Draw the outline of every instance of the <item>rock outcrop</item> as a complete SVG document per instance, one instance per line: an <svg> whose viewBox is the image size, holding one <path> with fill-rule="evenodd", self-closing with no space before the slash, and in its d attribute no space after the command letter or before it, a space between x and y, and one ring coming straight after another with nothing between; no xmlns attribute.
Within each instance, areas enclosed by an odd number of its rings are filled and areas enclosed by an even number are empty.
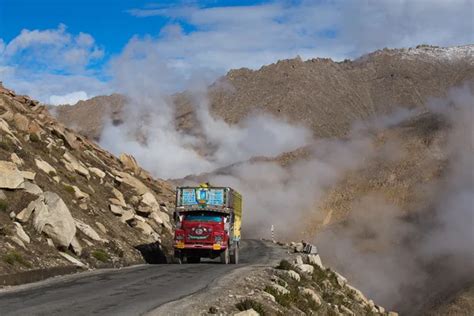
<svg viewBox="0 0 474 316"><path fill-rule="evenodd" d="M171 255L172 224L167 206L172 208L174 201L174 188L165 181L152 179L148 172L140 168L133 157L126 155L119 159L85 138L57 122L41 104L24 96L19 96L0 85L0 254L19 260L0 261L0 275L28 270L73 265L88 269L103 266L122 266L145 261L143 256L135 247L146 244L157 244L165 256Z"/></svg>

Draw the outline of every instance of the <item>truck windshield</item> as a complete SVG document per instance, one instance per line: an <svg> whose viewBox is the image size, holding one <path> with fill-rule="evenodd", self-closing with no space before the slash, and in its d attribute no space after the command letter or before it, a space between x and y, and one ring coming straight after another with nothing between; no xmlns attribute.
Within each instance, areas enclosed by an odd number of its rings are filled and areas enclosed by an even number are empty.
<svg viewBox="0 0 474 316"><path fill-rule="evenodd" d="M203 215L187 215L185 218L186 221L190 221L209 222L221 222L222 220L223 219L219 216Z"/></svg>

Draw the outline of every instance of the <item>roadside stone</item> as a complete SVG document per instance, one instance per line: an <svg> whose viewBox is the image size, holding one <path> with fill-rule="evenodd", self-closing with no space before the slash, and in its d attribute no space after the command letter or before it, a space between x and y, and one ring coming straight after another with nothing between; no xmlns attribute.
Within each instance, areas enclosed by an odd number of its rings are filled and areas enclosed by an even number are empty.
<svg viewBox="0 0 474 316"><path fill-rule="evenodd" d="M286 275L295 280L299 282L301 279L300 275L296 272L292 270L282 270L282 273L286 274Z"/></svg>
<svg viewBox="0 0 474 316"><path fill-rule="evenodd" d="M138 175L140 171L141 168L139 166L136 160L133 156L128 154L123 153L119 155L119 159L120 161L123 165L126 170L131 170L134 174Z"/></svg>
<svg viewBox="0 0 474 316"><path fill-rule="evenodd" d="M55 248L54 241L53 243L52 239L48 238L46 239L47 241L48 246Z"/></svg>
<svg viewBox="0 0 474 316"><path fill-rule="evenodd" d="M324 269L324 267L322 263L321 259L319 255L310 254L309 256L308 254L308 262L311 264L319 266L322 269Z"/></svg>
<svg viewBox="0 0 474 316"><path fill-rule="evenodd" d="M263 293L261 293L263 297L273 302L277 301L276 300L275 297L271 294L267 292L263 291L261 292Z"/></svg>
<svg viewBox="0 0 474 316"><path fill-rule="evenodd" d="M71 169L84 176L88 179L90 178L90 174L88 169L76 158L71 154L67 151L63 156L66 160L62 161L66 168Z"/></svg>
<svg viewBox="0 0 474 316"><path fill-rule="evenodd" d="M46 208L46 206L44 202L44 197L45 196L41 195L38 199L33 201L28 204L27 208L23 209L21 212L16 215L16 220L20 222L21 223L26 223L29 219L30 218L33 211L41 212L45 211L42 209Z"/></svg>
<svg viewBox="0 0 474 316"><path fill-rule="evenodd" d="M79 220L75 219L75 224L76 228L80 231L85 235L91 239L97 241L104 241L93 228L89 225Z"/></svg>
<svg viewBox="0 0 474 316"><path fill-rule="evenodd" d="M281 295L289 294L290 292L290 291L282 286L275 283L271 283L270 287L276 291Z"/></svg>
<svg viewBox="0 0 474 316"><path fill-rule="evenodd" d="M297 255L294 261L295 266L296 265L300 265L304 264L304 263L301 256L298 255L298 257Z"/></svg>
<svg viewBox="0 0 474 316"><path fill-rule="evenodd" d="M43 194L43 190L37 185L34 183L27 181L25 181L25 192L29 193L33 195L39 196Z"/></svg>
<svg viewBox="0 0 474 316"><path fill-rule="evenodd" d="M57 172L55 168L45 161L40 159L35 159L35 163L36 165L39 169L47 174L51 175L52 173L56 174Z"/></svg>
<svg viewBox="0 0 474 316"><path fill-rule="evenodd" d="M7 198L3 190L0 189L0 200L6 200Z"/></svg>
<svg viewBox="0 0 474 316"><path fill-rule="evenodd" d="M25 249L26 250L27 248L22 240L16 236L10 236L10 239L19 246Z"/></svg>
<svg viewBox="0 0 474 316"><path fill-rule="evenodd" d="M26 232L24 230L21 224L16 222L14 222L17 236L24 242L26 243L30 243L30 238Z"/></svg>
<svg viewBox="0 0 474 316"><path fill-rule="evenodd" d="M344 287L347 283L347 279L338 273L334 271L335 275L336 275L336 279L339 286Z"/></svg>
<svg viewBox="0 0 474 316"><path fill-rule="evenodd" d="M84 263L68 254L63 252L59 252L60 255L70 262L79 267L83 268L87 268L87 267Z"/></svg>
<svg viewBox="0 0 474 316"><path fill-rule="evenodd" d="M20 171L20 172L24 179L32 181L34 181L36 174L36 173L29 171Z"/></svg>
<svg viewBox="0 0 474 316"><path fill-rule="evenodd" d="M113 203L119 205L123 207L126 207L126 203L123 195L118 189L114 188L112 188L112 192L115 197L115 200L119 202L117 203Z"/></svg>
<svg viewBox="0 0 474 316"><path fill-rule="evenodd" d="M117 205L111 204L109 207L111 212L115 215L119 216L123 215L124 211L121 207Z"/></svg>
<svg viewBox="0 0 474 316"><path fill-rule="evenodd" d="M357 301L362 303L365 304L363 305L368 304L368 300L363 293L359 290L355 288L348 284L346 284L345 287L350 290L353 294L356 300Z"/></svg>
<svg viewBox="0 0 474 316"><path fill-rule="evenodd" d="M249 310L242 311L238 313L234 314L234 316L259 316L260 314L253 309L249 309Z"/></svg>
<svg viewBox="0 0 474 316"><path fill-rule="evenodd" d="M100 179L103 179L105 177L106 173L103 171L95 167L91 167L90 169L89 167L89 171L93 173L95 175Z"/></svg>
<svg viewBox="0 0 474 316"><path fill-rule="evenodd" d="M0 161L0 189L24 189L24 179L21 173L17 168L16 164L12 162L6 161Z"/></svg>
<svg viewBox="0 0 474 316"><path fill-rule="evenodd" d="M82 246L81 246L77 237L74 237L71 242L70 246L72 250L76 255L80 256L82 253Z"/></svg>
<svg viewBox="0 0 474 316"><path fill-rule="evenodd" d="M296 265L296 267L300 272L312 275L314 271L314 267L312 265L306 264L298 264L300 265Z"/></svg>
<svg viewBox="0 0 474 316"><path fill-rule="evenodd" d="M120 221L124 223L128 223L129 221L133 220L135 215L133 211L131 210L127 210L125 211L124 211L120 218Z"/></svg>
<svg viewBox="0 0 474 316"><path fill-rule="evenodd" d="M300 253L303 252L304 248L304 247L303 243L299 242L293 245L293 248L294 252Z"/></svg>
<svg viewBox="0 0 474 316"><path fill-rule="evenodd" d="M126 172L114 171L114 172L121 180L123 182L132 187L137 193L137 194L142 195L151 190L142 182L136 178Z"/></svg>
<svg viewBox="0 0 474 316"><path fill-rule="evenodd" d="M72 187L74 190L75 198L81 200L85 199L89 199L90 198L89 194L86 193L82 191L76 186L72 186Z"/></svg>
<svg viewBox="0 0 474 316"><path fill-rule="evenodd" d="M342 314L351 316L355 315L354 312L353 312L345 306L344 305L340 305L339 307L342 313Z"/></svg>
<svg viewBox="0 0 474 316"><path fill-rule="evenodd" d="M99 222L94 223L96 224L96 225L102 233L106 234L108 231L105 226L101 223Z"/></svg>
<svg viewBox="0 0 474 316"><path fill-rule="evenodd" d="M150 192L146 192L146 193L142 195L141 203L147 206L154 208L154 209L159 208L159 204L156 199L154 195Z"/></svg>
<svg viewBox="0 0 474 316"><path fill-rule="evenodd" d="M39 233L43 232L53 240L56 245L67 248L70 244L76 233L76 227L74 221L68 208L62 199L54 192L44 192L44 203L46 207L35 208L33 222L35 228Z"/></svg>
<svg viewBox="0 0 474 316"><path fill-rule="evenodd" d="M21 167L24 163L23 159L20 158L16 153L12 153L10 157L10 160L14 163L19 167Z"/></svg>
<svg viewBox="0 0 474 316"><path fill-rule="evenodd" d="M86 203L80 203L79 206L79 208L83 210L87 210L88 208L88 204Z"/></svg>
<svg viewBox="0 0 474 316"><path fill-rule="evenodd" d="M322 302L320 297L319 296L314 290L307 288L300 288L300 293L304 295L308 295L313 301L317 306L321 306Z"/></svg>

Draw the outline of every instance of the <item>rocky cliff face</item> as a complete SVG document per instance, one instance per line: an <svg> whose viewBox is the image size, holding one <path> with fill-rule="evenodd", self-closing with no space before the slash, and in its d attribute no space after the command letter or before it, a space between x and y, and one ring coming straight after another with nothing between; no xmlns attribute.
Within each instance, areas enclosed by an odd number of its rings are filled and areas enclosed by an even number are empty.
<svg viewBox="0 0 474 316"><path fill-rule="evenodd" d="M174 201L173 188L166 182L154 179L144 170L139 167L133 158L125 154L118 159L81 135L77 134L56 121L43 106L25 96L20 96L0 85L0 275L12 274L16 272L55 267L78 266L86 268L109 266L117 267L145 261L163 261L169 253L171 233L170 214ZM156 250L154 258L149 257L151 249Z"/></svg>
<svg viewBox="0 0 474 316"><path fill-rule="evenodd" d="M389 113L396 107L409 108L423 108L429 98L444 96L450 87L459 85L474 79L474 45L459 47L443 48L424 46L408 49L384 49L361 57L353 61L335 62L329 59L315 59L304 61L300 59L283 60L256 70L242 69L232 70L208 89L211 113L234 125L251 113L268 113L287 119L296 124L303 124L313 130L315 136L322 137L343 136L348 132L354 120L363 120L377 115ZM57 109L57 117L61 121L91 138L99 139L105 118L111 118L116 124L120 124L121 111L126 103L126 99L117 95L106 97L99 97L86 101L81 101L74 106L62 106ZM199 125L196 119L191 96L185 92L174 96L176 108L176 126L185 131L199 132ZM92 119L90 113L95 113Z"/></svg>

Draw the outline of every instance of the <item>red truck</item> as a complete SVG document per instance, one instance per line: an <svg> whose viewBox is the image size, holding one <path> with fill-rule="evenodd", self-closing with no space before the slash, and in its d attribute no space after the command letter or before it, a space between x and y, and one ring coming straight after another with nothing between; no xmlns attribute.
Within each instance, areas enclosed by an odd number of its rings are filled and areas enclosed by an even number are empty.
<svg viewBox="0 0 474 316"><path fill-rule="evenodd" d="M174 241L174 255L178 263L199 263L202 257L212 259L220 257L220 261L225 264L232 263L237 264L239 260L239 251L241 235L242 203L242 197L238 192L228 187L213 187L208 184L202 184L198 187L178 187L176 191L176 209L174 215L176 226Z"/></svg>

